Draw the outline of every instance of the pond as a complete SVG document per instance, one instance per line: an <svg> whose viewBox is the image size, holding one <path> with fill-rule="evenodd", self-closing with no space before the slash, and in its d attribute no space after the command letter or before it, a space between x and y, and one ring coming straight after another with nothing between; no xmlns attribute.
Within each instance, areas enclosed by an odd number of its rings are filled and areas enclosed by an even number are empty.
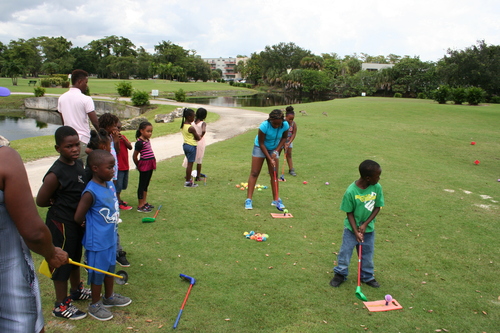
<svg viewBox="0 0 500 333"><path fill-rule="evenodd" d="M28 109L24 111L4 112L0 116L0 135L11 141L25 138L49 135L54 135L55 130L61 126L61 121L59 116L53 112L48 111L28 110Z"/></svg>
<svg viewBox="0 0 500 333"><path fill-rule="evenodd" d="M188 98L187 102L209 105L227 107L263 107L272 106L293 105L297 104L330 100L333 98L326 96L321 96L312 98L296 96L289 96L281 94L254 94L256 95L242 96L228 96L206 97L198 97Z"/></svg>

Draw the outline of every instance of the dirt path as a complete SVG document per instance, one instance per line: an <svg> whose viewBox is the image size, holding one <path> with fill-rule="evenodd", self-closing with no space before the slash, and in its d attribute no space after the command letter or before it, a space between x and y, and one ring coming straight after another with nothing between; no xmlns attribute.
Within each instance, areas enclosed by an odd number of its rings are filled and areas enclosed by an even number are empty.
<svg viewBox="0 0 500 333"><path fill-rule="evenodd" d="M205 136L206 144L208 145L234 137L258 126L261 122L267 118L266 114L254 111L235 108L210 106L198 104L186 103L180 103L170 100L151 100L151 104L164 104L195 108L204 107L210 112L218 113L221 117L217 121L207 125L207 132ZM181 133L177 133L152 139L152 147L158 162L172 157L183 154L182 146L183 140ZM53 163L57 157L53 156L25 163L26 168L33 196L36 196L42 183L42 178ZM131 160L133 151L129 151L130 160Z"/></svg>

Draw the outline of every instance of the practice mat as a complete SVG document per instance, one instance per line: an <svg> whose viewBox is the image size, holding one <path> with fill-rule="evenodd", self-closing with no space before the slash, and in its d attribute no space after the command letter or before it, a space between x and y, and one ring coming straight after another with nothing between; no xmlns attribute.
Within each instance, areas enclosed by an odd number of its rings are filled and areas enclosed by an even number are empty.
<svg viewBox="0 0 500 333"><path fill-rule="evenodd" d="M293 215L289 213L270 213L273 218L293 218Z"/></svg>
<svg viewBox="0 0 500 333"><path fill-rule="evenodd" d="M364 304L370 312L377 312L395 310L402 309L403 307L396 301L398 300L393 299L387 306L385 300L374 301L368 302L363 302Z"/></svg>

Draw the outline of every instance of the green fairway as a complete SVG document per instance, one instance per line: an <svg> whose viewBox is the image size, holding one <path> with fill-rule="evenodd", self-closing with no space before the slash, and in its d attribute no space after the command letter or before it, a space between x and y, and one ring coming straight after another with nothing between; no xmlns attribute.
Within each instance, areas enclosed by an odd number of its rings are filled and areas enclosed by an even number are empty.
<svg viewBox="0 0 500 333"><path fill-rule="evenodd" d="M134 89L150 92L153 90L159 90L159 97L172 97L171 93L182 89L187 93L197 92L203 96L203 92L217 92L217 95L248 95L255 94L256 90L232 86L227 83L207 82L179 82L167 80L130 80L108 79L98 79L90 78L88 83L91 95L94 96L99 95L114 96L118 97L116 85L121 82L130 82ZM12 92L33 92L34 86L29 84L30 78L25 79L19 78L16 86L13 86L11 78L0 78L0 86L6 87ZM67 88L56 87L54 88L46 88L46 94L61 94L67 91ZM37 86L40 85L39 79L33 79L38 81Z"/></svg>
<svg viewBox="0 0 500 333"><path fill-rule="evenodd" d="M197 279L176 330L183 332L390 332L498 332L500 297L498 277L500 259L498 234L500 190L499 152L500 148L500 105L467 106L441 105L428 100L382 98L352 98L298 105L295 110L307 110L307 116L296 114L298 132L293 151L297 177L287 176L285 183L280 183L280 195L293 219L273 219L269 214L278 212L271 204L271 189L255 192L253 210L243 210L246 193L235 186L248 179L253 141L257 130L207 147L202 172L208 175L207 185L192 189L183 187L182 156L160 162L150 184L148 201L155 206L164 205L155 223L140 223L144 215L133 210L122 212L119 230L123 247L131 264L128 285L114 287L115 291L133 299L131 306L111 309L115 316L110 322L99 322L91 318L78 321L62 321L51 317L54 295L51 281L40 275L47 332L159 332L171 330L189 285L178 277L181 272ZM344 213L338 209L346 186L359 177L357 166L365 159L373 159L380 163L386 205L377 217L375 262L376 278L382 288L374 289L362 284L362 289L369 301L382 300L389 293L403 306L402 310L370 313L355 296L357 260L351 262L349 279L338 288L328 286L341 243ZM122 198L136 208L137 171L130 170L129 188L122 192ZM266 243L245 239L243 232L252 230L270 234ZM264 170L257 183L269 186L269 177ZM85 312L87 302L74 302ZM253 108L267 113L273 108ZM34 255L38 264L41 256Z"/></svg>

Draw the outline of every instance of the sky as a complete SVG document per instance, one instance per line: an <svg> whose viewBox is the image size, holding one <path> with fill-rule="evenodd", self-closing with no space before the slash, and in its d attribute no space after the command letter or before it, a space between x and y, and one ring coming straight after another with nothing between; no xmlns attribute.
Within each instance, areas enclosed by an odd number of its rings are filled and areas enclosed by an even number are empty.
<svg viewBox="0 0 500 333"><path fill-rule="evenodd" d="M207 1L193 0L46 0L5 0L0 2L0 41L6 45L12 40L44 36L53 37L63 36L75 46L83 47L91 41L113 35L126 37L138 47L142 46L150 53L154 53L154 46L164 41L170 41L187 49L194 50L203 58L249 56L253 53L262 51L267 46L290 42L317 55L324 53L336 53L341 56L365 53L372 56L393 54L401 56L418 56L423 61L437 61L446 55L448 49L461 50L476 44L478 40L483 40L489 45L500 45L500 1L496 0L388 0L381 2L362 0L345 1L331 0L211 0Z"/></svg>

